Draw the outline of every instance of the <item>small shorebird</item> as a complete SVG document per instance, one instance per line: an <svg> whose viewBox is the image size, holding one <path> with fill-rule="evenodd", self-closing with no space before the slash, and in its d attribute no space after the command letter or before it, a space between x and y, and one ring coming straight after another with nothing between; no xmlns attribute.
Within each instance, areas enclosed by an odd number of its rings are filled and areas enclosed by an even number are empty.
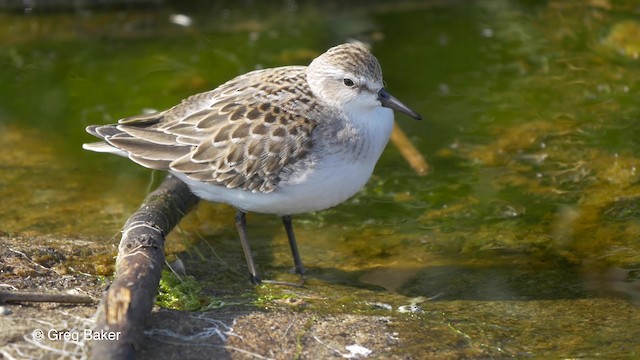
<svg viewBox="0 0 640 360"><path fill-rule="evenodd" d="M306 66L289 66L253 71L235 78L213 90L191 96L168 110L120 119L117 124L88 126L86 131L104 141L82 145L84 149L117 154L148 168L168 171L187 184L193 193L205 200L230 204L237 209L236 224L253 285L262 282L257 274L247 238L245 212L253 212L279 215L282 219L294 259L296 272L302 276L304 269L299 255L291 221L291 215L330 208L350 198L364 186L389 139L393 125L392 108L418 120L422 117L388 93L383 86L382 72L378 61L368 50L358 44L342 44L329 49Z"/></svg>

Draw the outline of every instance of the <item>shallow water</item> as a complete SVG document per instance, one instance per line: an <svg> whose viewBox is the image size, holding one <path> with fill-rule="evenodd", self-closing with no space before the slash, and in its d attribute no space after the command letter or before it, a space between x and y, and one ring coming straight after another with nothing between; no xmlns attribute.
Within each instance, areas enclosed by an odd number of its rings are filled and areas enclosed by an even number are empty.
<svg viewBox="0 0 640 360"><path fill-rule="evenodd" d="M3 146L0 177L0 230L8 234L53 234L115 242L120 227L162 175L113 156L82 151L81 144L92 139L83 131L86 125L110 122L151 108L163 109L196 92L205 91L237 75L257 68L306 63L330 46L354 38L369 42L383 67L387 89L426 117L421 123L398 114L397 121L428 160L431 172L425 177L417 175L390 144L365 190L334 209L294 218L300 250L311 279L320 283L379 289L393 302L399 297L433 297L434 314L440 310L479 321L463 331L470 338L486 330L482 326L492 312L513 311L514 316L556 322L542 326L500 323L523 336L507 337L521 345L494 354L517 356L587 356L599 353L614 357L638 355L638 319L640 251L639 168L640 17L635 1L553 1L543 2L494 0L477 2L377 2L373 5L286 2L282 7L256 6L249 9L230 1L209 5L129 5L95 9L38 9L26 15L17 10L0 13L0 60L0 142ZM226 263L244 272L242 256L233 225L233 211L224 205L201 204L172 238L169 250L180 251L204 237ZM260 270L276 278L292 265L285 236L276 217L251 214L248 228ZM169 21L175 13L187 15L194 23L186 28ZM568 335L552 341L544 338L559 331L588 333L577 340ZM587 315L609 319L596 327L583 322ZM624 325L624 336L611 329ZM560 340L557 348L543 344Z"/></svg>

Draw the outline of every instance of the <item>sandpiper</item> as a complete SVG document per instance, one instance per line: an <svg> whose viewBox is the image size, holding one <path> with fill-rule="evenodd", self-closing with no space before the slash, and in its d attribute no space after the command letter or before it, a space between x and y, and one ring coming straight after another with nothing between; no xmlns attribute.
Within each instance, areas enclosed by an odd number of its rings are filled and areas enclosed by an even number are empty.
<svg viewBox="0 0 640 360"><path fill-rule="evenodd" d="M117 124L88 126L86 131L104 141L82 145L84 149L117 154L148 168L168 171L186 183L194 194L205 200L230 204L238 210L235 221L253 284L262 283L255 268L246 233L246 212L276 214L282 218L293 256L296 272L302 277L304 270L298 251L291 220L291 215L330 208L350 198L365 185L390 137L393 125L393 109L419 120L421 116L388 93L383 86L381 67L373 54L361 45L348 43L333 47L313 60L309 66L288 66L253 71L237 77L213 90L191 96L168 110L120 119Z"/></svg>

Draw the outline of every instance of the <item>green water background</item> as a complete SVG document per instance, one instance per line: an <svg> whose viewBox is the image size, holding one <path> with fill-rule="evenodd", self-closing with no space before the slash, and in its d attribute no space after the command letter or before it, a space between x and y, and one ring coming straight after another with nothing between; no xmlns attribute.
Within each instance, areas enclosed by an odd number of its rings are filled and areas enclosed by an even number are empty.
<svg viewBox="0 0 640 360"><path fill-rule="evenodd" d="M399 115L396 120L430 163L427 177L416 175L393 146L387 148L366 188L354 198L330 210L294 218L300 250L311 279L326 284L377 288L393 302L423 296L464 318L490 319L491 313L464 312L468 305L493 304L499 313L519 308L523 317L557 310L555 326L514 325L513 331L531 339L509 354L576 356L600 353L623 357L637 355L640 326L638 320L640 249L639 173L640 10L634 1L492 1L324 2L226 2L166 3L126 2L111 6L42 7L26 13L20 6L0 12L0 167L0 230L3 234L68 236L116 244L118 229L162 176L119 157L82 151L81 144L93 140L83 130L89 124L103 124L150 109L166 109L191 94L211 89L237 75L253 69L307 63L330 46L355 38L369 43L382 65L387 89L426 117L421 123ZM185 251L204 238L236 273L231 281L243 281L244 263L233 225L233 209L223 205L202 204L171 239L169 252ZM260 270L274 278L292 266L285 236L277 217L249 215L249 232ZM578 323L579 341L566 334L557 349L547 337ZM593 314L609 314L598 328L581 322ZM194 23L186 27L171 22L171 15L186 14ZM213 269L219 261L205 256ZM415 344L425 332L417 329Z"/></svg>

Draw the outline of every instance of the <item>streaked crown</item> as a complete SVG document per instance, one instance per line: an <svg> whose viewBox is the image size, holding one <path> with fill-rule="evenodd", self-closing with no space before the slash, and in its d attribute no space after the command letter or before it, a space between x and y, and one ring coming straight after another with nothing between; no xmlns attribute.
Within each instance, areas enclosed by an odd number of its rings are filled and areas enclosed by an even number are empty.
<svg viewBox="0 0 640 360"><path fill-rule="evenodd" d="M347 43L333 47L328 50L317 59L329 63L333 66L340 69L346 73L351 73L356 76L362 78L368 77L377 82L382 82L382 72L380 64L374 55L367 49L359 44Z"/></svg>

